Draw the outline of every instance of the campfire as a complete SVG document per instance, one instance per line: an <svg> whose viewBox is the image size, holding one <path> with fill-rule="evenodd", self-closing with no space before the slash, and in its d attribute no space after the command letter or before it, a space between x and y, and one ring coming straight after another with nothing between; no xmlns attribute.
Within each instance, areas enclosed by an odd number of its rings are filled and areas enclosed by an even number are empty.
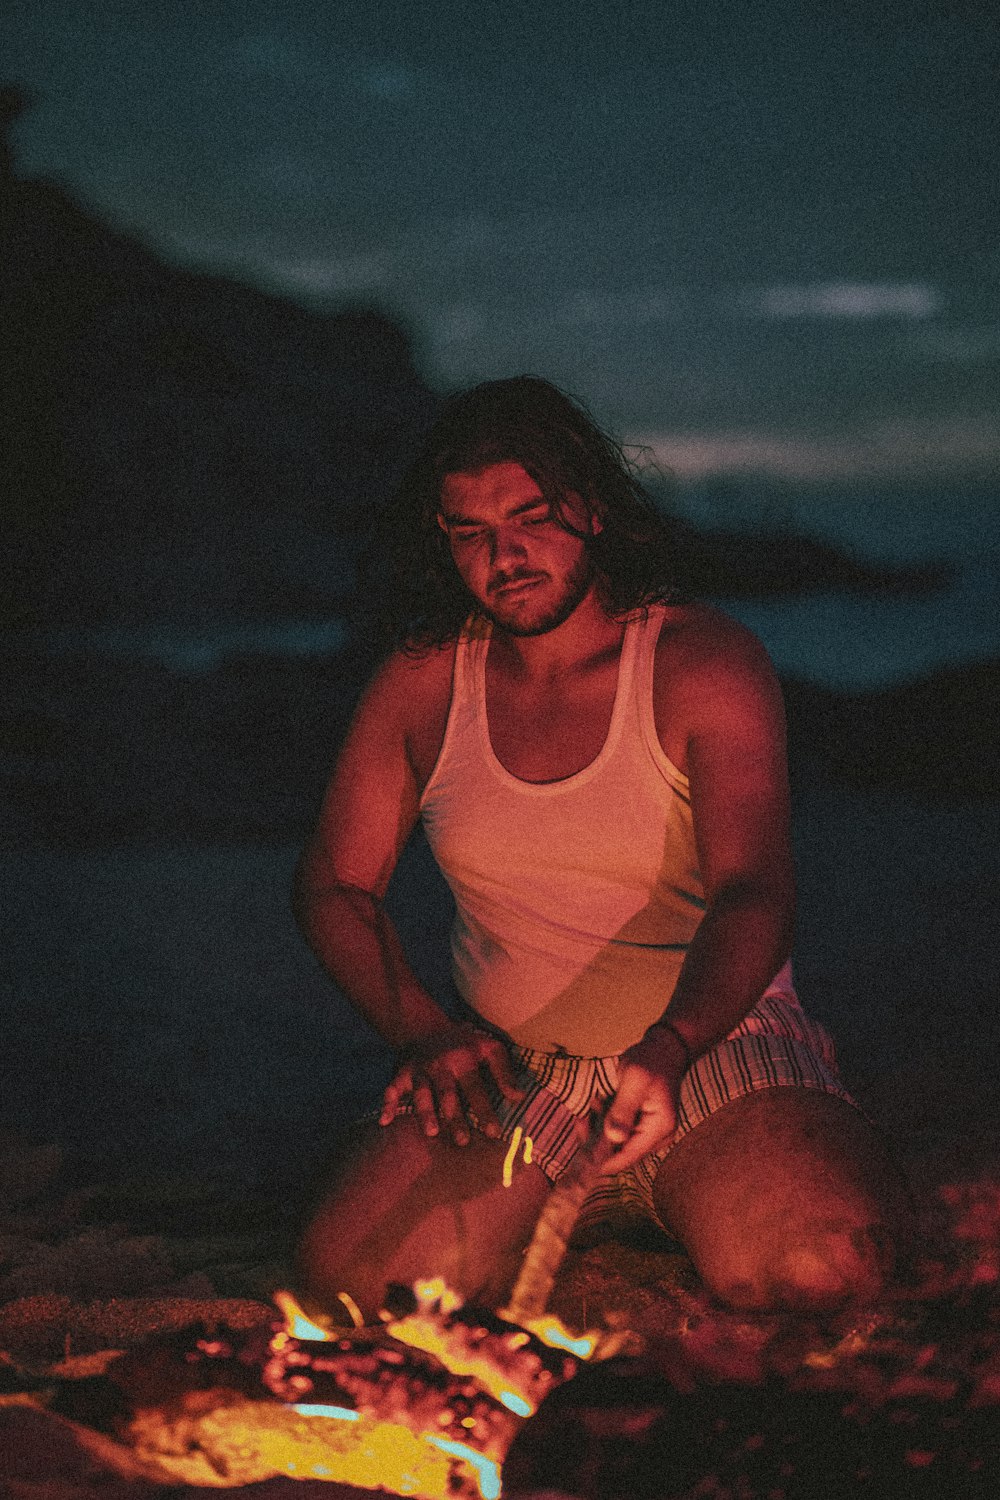
<svg viewBox="0 0 1000 1500"><path fill-rule="evenodd" d="M726 1312L697 1290L675 1285L659 1296L670 1326L632 1317L648 1336L646 1349L617 1329L578 1334L549 1316L519 1318L461 1304L439 1280L393 1291L380 1324L337 1329L310 1323L289 1294L277 1294L274 1317L258 1326L195 1325L111 1351L29 1370L8 1359L5 1398L60 1426L108 1471L169 1486L233 1487L282 1475L444 1500L487 1500L551 1490L603 1500L766 1500L846 1500L850 1497L956 1500L1000 1494L1000 1187L986 1182L942 1190L940 1244L926 1250L909 1281L877 1308L824 1320Z"/></svg>
<svg viewBox="0 0 1000 1500"><path fill-rule="evenodd" d="M502 1462L515 1436L549 1393L573 1376L584 1358L618 1353L631 1339L615 1332L575 1335L555 1317L540 1317L529 1330L483 1309L467 1309L439 1280L396 1291L380 1327L324 1328L306 1318L290 1293L275 1294L281 1313L271 1328L247 1332L221 1328L167 1336L109 1360L97 1383L68 1382L55 1406L73 1419L88 1421L88 1446L107 1460L119 1452L121 1470L168 1484L232 1487L280 1475L340 1482L433 1500L495 1500L500 1495Z"/></svg>
<svg viewBox="0 0 1000 1500"><path fill-rule="evenodd" d="M355 1326L347 1330L308 1319L290 1292L274 1294L279 1315L268 1328L246 1332L224 1327L170 1335L110 1359L93 1386L78 1382L57 1393L55 1408L71 1420L84 1420L83 1441L119 1469L164 1483L230 1487L278 1476L329 1480L437 1500L494 1500L501 1494L501 1465L517 1433L550 1393L573 1376L583 1360L638 1348L632 1335L607 1329L577 1335L545 1309L576 1218L609 1149L597 1121L584 1148L545 1204L507 1308L500 1313L468 1307L438 1278L391 1290L379 1325L367 1326L348 1292L339 1295ZM530 1162L532 1143L517 1130L503 1165L502 1181L509 1187L518 1151Z"/></svg>

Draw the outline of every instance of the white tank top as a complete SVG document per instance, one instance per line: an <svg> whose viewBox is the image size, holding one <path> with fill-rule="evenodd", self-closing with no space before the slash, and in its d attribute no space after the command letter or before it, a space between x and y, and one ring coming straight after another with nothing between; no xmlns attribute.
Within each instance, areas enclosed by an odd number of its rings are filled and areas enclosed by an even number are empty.
<svg viewBox="0 0 1000 1500"><path fill-rule="evenodd" d="M654 654L665 611L656 605L625 626L614 706L604 748L585 769L560 781L527 784L506 771L493 752L487 721L485 675L490 623L472 622L457 643L450 710L441 750L420 803L428 841L457 901L451 951L457 990L472 1008L522 1046L583 1056L619 1054L663 1013L706 905L696 857L687 779L664 754L656 730L653 707Z"/></svg>

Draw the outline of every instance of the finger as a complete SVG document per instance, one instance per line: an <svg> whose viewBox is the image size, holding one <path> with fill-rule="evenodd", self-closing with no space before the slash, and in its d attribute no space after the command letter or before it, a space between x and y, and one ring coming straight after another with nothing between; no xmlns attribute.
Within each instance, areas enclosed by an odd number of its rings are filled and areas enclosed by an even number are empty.
<svg viewBox="0 0 1000 1500"><path fill-rule="evenodd" d="M479 1129L491 1139L498 1139L502 1133L498 1117L477 1069L461 1079L461 1086L469 1114L473 1117Z"/></svg>
<svg viewBox="0 0 1000 1500"><path fill-rule="evenodd" d="M624 1076L607 1109L603 1128L605 1136L615 1144L620 1145L631 1137L649 1092L649 1079L636 1070Z"/></svg>
<svg viewBox="0 0 1000 1500"><path fill-rule="evenodd" d="M408 1068L404 1068L393 1078L384 1091L382 1107L378 1122L383 1125L389 1124L399 1114L403 1101L412 1091L412 1071Z"/></svg>
<svg viewBox="0 0 1000 1500"><path fill-rule="evenodd" d="M676 1128L673 1114L658 1110L652 1110L641 1115L631 1135L607 1160L603 1169L606 1174L613 1174L627 1170L650 1152L669 1142Z"/></svg>
<svg viewBox="0 0 1000 1500"><path fill-rule="evenodd" d="M461 1146L468 1145L470 1138L470 1134L464 1111L456 1088L451 1083L438 1086L438 1115L450 1132L456 1144Z"/></svg>
<svg viewBox="0 0 1000 1500"><path fill-rule="evenodd" d="M439 1123L435 1106L433 1091L428 1082L422 1082L413 1088L413 1107L424 1133L429 1137L436 1137L439 1133Z"/></svg>
<svg viewBox="0 0 1000 1500"><path fill-rule="evenodd" d="M475 1049L477 1057L487 1068L504 1096L513 1102L523 1099L527 1090L517 1082L507 1049L501 1043L489 1038L479 1040Z"/></svg>

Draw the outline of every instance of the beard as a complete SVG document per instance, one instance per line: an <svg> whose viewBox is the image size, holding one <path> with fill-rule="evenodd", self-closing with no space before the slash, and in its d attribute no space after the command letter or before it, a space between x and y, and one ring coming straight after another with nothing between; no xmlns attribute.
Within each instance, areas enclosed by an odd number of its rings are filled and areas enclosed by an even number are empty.
<svg viewBox="0 0 1000 1500"><path fill-rule="evenodd" d="M498 628L513 636L530 637L548 633L565 622L588 594L594 579L594 570L589 556L584 552L553 595L548 581L543 580L521 599L514 599L506 609L502 595L492 604L480 603L481 612ZM517 579L515 575L507 581L513 582Z"/></svg>

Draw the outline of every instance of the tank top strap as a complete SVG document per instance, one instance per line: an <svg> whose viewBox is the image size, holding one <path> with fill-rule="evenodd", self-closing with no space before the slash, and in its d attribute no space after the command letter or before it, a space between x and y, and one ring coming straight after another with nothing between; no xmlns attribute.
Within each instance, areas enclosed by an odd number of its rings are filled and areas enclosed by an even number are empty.
<svg viewBox="0 0 1000 1500"><path fill-rule="evenodd" d="M457 639L453 675L453 705L476 697L477 685L491 633L489 623L472 615L466 622Z"/></svg>
<svg viewBox="0 0 1000 1500"><path fill-rule="evenodd" d="M640 617L636 627L635 692L634 699L639 731L644 745L654 764L673 786L683 793L687 792L689 783L687 776L677 768L664 751L657 730L654 703L654 676L656 651L666 613L665 607L659 603L648 607L644 618Z"/></svg>

